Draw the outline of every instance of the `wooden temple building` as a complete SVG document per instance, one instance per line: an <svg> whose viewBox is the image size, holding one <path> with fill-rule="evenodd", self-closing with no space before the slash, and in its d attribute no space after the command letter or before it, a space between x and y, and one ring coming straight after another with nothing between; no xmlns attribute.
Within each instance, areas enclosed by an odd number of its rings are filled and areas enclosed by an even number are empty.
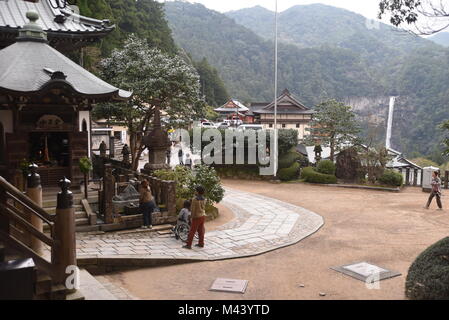
<svg viewBox="0 0 449 320"><path fill-rule="evenodd" d="M277 99L277 117L278 129L293 129L298 131L298 139L301 140L310 133L306 129L310 127L313 115L315 112L304 105L286 89L285 89ZM263 125L265 129L274 129L274 101L270 102L258 103L252 103L250 107L251 112L255 114L255 122Z"/></svg>
<svg viewBox="0 0 449 320"><path fill-rule="evenodd" d="M65 1L45 0L0 0L0 49L4 48L16 42L19 32L28 21L25 16L28 11L32 11L36 12L40 15L40 19L37 23L47 34L48 41L51 46L62 52L71 52L96 42L109 34L115 27L107 20L98 20L76 14L71 7L67 6Z"/></svg>
<svg viewBox="0 0 449 320"><path fill-rule="evenodd" d="M67 17L64 10L52 9L49 0L32 1L18 0L0 0L0 47L5 46L0 51L0 174L11 181L23 164L33 162L39 166L38 172L41 176L43 186L53 186L63 177L70 179L73 185L78 185L84 177L79 169L79 159L90 156L91 136L91 120L90 113L95 103L127 100L131 96L130 92L121 90L103 81L87 71L54 48L70 51L99 39L108 33L111 28L96 20L82 17L75 22ZM26 18L31 22L22 25ZM32 9L36 11L23 12Z"/></svg>

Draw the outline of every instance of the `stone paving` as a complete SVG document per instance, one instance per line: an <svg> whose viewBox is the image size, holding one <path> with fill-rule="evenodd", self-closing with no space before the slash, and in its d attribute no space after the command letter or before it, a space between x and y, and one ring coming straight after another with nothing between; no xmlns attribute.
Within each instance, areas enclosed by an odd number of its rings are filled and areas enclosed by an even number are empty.
<svg viewBox="0 0 449 320"><path fill-rule="evenodd" d="M307 237L320 229L324 222L322 217L306 209L277 200L259 195L232 190L227 188L223 204L233 211L235 219L214 231L206 233L205 248L194 248L190 250L182 248L183 243L172 236L158 236L153 233L143 231L131 234L110 233L102 235L77 235L77 255L79 259L115 259L119 258L140 259L151 259L162 258L204 261L229 259L256 255L294 244Z"/></svg>

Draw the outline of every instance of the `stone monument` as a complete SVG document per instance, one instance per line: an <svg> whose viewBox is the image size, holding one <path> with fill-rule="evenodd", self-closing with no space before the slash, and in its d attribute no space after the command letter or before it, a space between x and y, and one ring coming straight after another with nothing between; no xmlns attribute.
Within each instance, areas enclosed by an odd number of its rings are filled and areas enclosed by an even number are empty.
<svg viewBox="0 0 449 320"><path fill-rule="evenodd" d="M171 147L171 143L168 136L167 132L163 130L161 123L159 106L156 106L155 111L153 122L153 128L149 134L145 136L143 141L145 145L149 151L149 162L145 165L144 170L142 170L143 173L151 175L151 173L157 170L166 169L170 169L170 167L167 163L167 150Z"/></svg>

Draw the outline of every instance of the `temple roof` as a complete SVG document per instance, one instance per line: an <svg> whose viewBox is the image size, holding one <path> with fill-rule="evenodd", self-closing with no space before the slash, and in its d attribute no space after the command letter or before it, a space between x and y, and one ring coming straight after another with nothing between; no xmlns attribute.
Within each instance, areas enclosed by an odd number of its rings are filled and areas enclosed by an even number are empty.
<svg viewBox="0 0 449 320"><path fill-rule="evenodd" d="M314 114L315 112L305 106L295 97L286 89L282 93L277 99L277 110L278 114ZM251 104L251 110L256 114L274 114L274 101L270 103L255 103Z"/></svg>
<svg viewBox="0 0 449 320"><path fill-rule="evenodd" d="M63 87L73 92L76 96L100 100L126 99L130 97L131 93L117 88L100 79L77 64L49 45L46 40L46 34L36 23L38 16L36 13L30 12L26 16L32 21L22 29L16 43L0 51L0 92L14 94L38 94L52 87Z"/></svg>
<svg viewBox="0 0 449 320"><path fill-rule="evenodd" d="M69 7L62 9L55 9L51 4L51 0L40 0L33 2L22 0L0 0L0 48L9 45L14 42L19 30L28 22L25 18L26 12L31 11L37 12L41 18L38 23L48 34L49 40L52 45L62 47L60 41L70 42L70 49L84 46L105 36L115 28L108 20L99 20L78 15ZM67 47L68 43L63 45Z"/></svg>
<svg viewBox="0 0 449 320"><path fill-rule="evenodd" d="M242 112L244 113L249 111L249 109L239 101L234 99L232 99L222 106L213 110L216 112L222 113L225 112L236 112L237 109L239 111L237 112Z"/></svg>

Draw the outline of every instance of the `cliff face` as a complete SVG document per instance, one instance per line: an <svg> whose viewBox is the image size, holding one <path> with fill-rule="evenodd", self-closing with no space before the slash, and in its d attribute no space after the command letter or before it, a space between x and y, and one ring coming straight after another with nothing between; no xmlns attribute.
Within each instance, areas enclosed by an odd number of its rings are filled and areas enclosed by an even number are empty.
<svg viewBox="0 0 449 320"><path fill-rule="evenodd" d="M384 144L388 118L390 96L379 96L377 97L349 97L343 100L348 105L352 106L353 110L356 114L362 128L362 135L369 141L373 140L375 143ZM405 143L408 132L419 119L417 119L414 111L419 107L410 103L409 97L403 96L399 96L396 100L393 118L392 147L402 152L407 152L410 146Z"/></svg>

